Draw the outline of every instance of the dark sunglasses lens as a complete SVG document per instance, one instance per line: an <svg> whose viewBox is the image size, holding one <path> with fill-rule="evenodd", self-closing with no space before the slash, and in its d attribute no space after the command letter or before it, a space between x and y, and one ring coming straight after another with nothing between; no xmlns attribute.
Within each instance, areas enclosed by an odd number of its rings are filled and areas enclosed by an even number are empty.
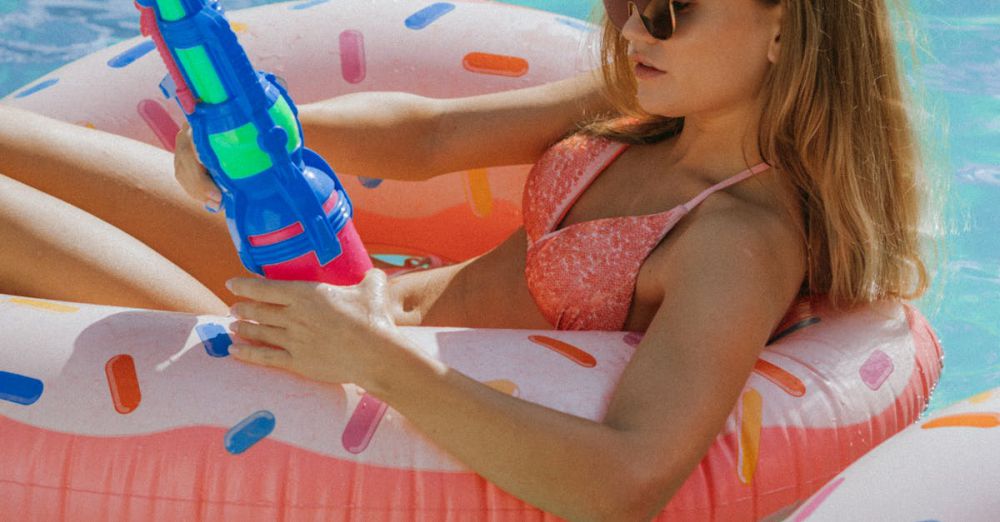
<svg viewBox="0 0 1000 522"><path fill-rule="evenodd" d="M639 12L642 22L649 33L655 38L663 40L673 35L674 23L671 0L641 0L632 2L619 0L603 0L606 12L611 23L620 29L624 26L630 16L629 4L634 4ZM644 13L651 12L653 16L647 17Z"/></svg>
<svg viewBox="0 0 1000 522"><path fill-rule="evenodd" d="M652 0L650 9L643 11L653 13L650 17L642 16L643 22L646 28L653 37L662 40L669 38L673 34L674 28L674 18L672 0Z"/></svg>

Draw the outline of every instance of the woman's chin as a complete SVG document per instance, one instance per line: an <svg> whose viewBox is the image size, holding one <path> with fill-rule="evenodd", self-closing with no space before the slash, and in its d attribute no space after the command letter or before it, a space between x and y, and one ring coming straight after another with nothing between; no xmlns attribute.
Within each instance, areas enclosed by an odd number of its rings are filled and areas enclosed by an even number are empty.
<svg viewBox="0 0 1000 522"><path fill-rule="evenodd" d="M655 115L667 117L683 117L683 111L676 105L675 100L667 99L672 97L664 96L664 89L640 83L636 93L636 100L638 105L644 112Z"/></svg>
<svg viewBox="0 0 1000 522"><path fill-rule="evenodd" d="M637 99L638 106L646 113L658 116L674 118L683 117L683 113L675 107L670 104L655 100L644 100L642 96L638 96Z"/></svg>

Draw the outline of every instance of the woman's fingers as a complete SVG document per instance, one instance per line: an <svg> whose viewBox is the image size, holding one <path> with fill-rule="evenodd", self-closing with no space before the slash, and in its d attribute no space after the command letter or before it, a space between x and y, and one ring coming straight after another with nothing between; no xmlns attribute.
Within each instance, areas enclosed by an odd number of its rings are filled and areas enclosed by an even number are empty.
<svg viewBox="0 0 1000 522"><path fill-rule="evenodd" d="M230 326L231 330L240 337L245 339L273 346L282 346L286 344L287 339L286 330L282 328L252 323L243 320L234 322Z"/></svg>
<svg viewBox="0 0 1000 522"><path fill-rule="evenodd" d="M285 350L273 348L249 345L250 344L234 344L229 349L230 355L243 361L265 366L274 367L285 369L290 369L292 361L291 354Z"/></svg>
<svg viewBox="0 0 1000 522"><path fill-rule="evenodd" d="M265 303L269 303L277 305L290 305L297 299L302 299L315 292L315 288L319 283L300 281L270 280L260 278L238 277L227 281L226 286L234 295Z"/></svg>
<svg viewBox="0 0 1000 522"><path fill-rule="evenodd" d="M256 302L245 301L234 304L231 308L231 312L235 318L250 320L262 324L282 327L286 326L285 306Z"/></svg>
<svg viewBox="0 0 1000 522"><path fill-rule="evenodd" d="M184 190L193 198L217 210L221 202L221 192L199 160L193 142L192 132L187 122L184 122L176 137L176 146L174 158L175 177Z"/></svg>
<svg viewBox="0 0 1000 522"><path fill-rule="evenodd" d="M382 270L377 268L373 268L367 270L363 277L361 284L368 286L374 289L384 288L387 284L388 279L387 274Z"/></svg>

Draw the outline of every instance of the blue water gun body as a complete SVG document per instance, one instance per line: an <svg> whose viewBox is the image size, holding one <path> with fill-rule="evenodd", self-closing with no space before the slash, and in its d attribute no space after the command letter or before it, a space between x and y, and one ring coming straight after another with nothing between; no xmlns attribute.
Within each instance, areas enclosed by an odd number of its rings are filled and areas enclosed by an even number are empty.
<svg viewBox="0 0 1000 522"><path fill-rule="evenodd" d="M152 36L170 74L161 86L167 95L176 97L190 124L199 157L221 190L229 230L243 264L250 270L270 278L324 281L335 284L356 284L373 265L354 229L352 203L334 172L318 154L303 146L302 132L294 103L273 75L256 71L238 42L218 2L206 0L137 0L143 34Z"/></svg>

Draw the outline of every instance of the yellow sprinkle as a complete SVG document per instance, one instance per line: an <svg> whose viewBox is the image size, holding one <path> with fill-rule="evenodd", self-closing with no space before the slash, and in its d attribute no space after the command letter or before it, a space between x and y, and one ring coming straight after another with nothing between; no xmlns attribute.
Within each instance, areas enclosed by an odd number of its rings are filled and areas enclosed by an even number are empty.
<svg viewBox="0 0 1000 522"><path fill-rule="evenodd" d="M234 22L230 24L232 30L236 33L242 33L246 31L248 27L245 23L235 22Z"/></svg>
<svg viewBox="0 0 1000 522"><path fill-rule="evenodd" d="M490 381L486 381L485 384L496 390L511 396L517 396L519 391L518 386L514 382L507 380L494 380Z"/></svg>
<svg viewBox="0 0 1000 522"><path fill-rule="evenodd" d="M762 395L756 390L751 388L742 395L739 448L740 462L738 469L739 478L742 483L749 485L753 478L759 455L762 419Z"/></svg>
<svg viewBox="0 0 1000 522"><path fill-rule="evenodd" d="M487 169L472 169L467 172L466 178L466 194L472 208L473 212L477 217L484 218L490 215L492 211L492 193L490 188Z"/></svg>
<svg viewBox="0 0 1000 522"><path fill-rule="evenodd" d="M971 397L967 399L969 403L976 404L985 402L991 398L995 390L988 390L986 391Z"/></svg>
<svg viewBox="0 0 1000 522"><path fill-rule="evenodd" d="M78 307L55 302L35 300L26 298L15 297L9 299L9 302L19 305L37 308L58 313L71 313L80 311Z"/></svg>

